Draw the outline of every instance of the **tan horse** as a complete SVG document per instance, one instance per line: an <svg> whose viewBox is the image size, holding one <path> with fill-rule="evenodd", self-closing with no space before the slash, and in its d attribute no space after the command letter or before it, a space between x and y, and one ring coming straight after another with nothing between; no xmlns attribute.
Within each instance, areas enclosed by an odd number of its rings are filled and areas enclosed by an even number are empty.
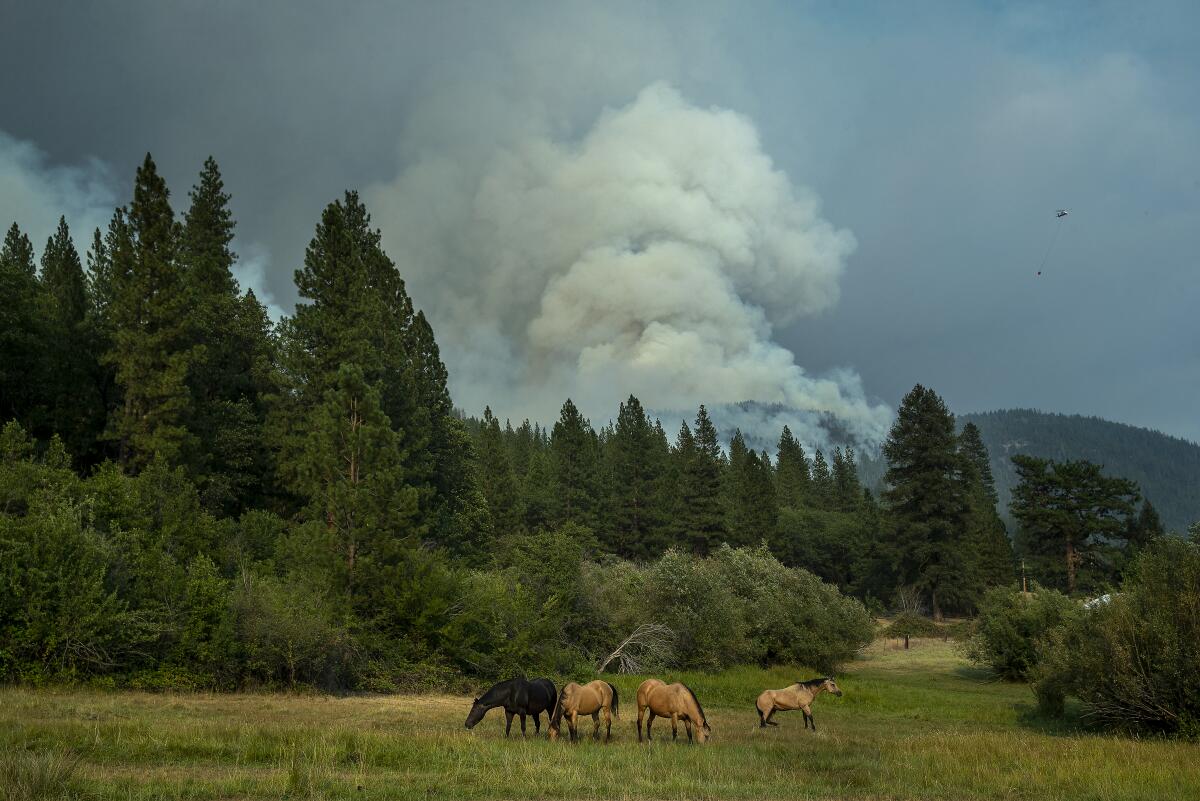
<svg viewBox="0 0 1200 801"><path fill-rule="evenodd" d="M651 738L651 726L655 716L671 718L673 739L677 739L677 726L681 719L684 723L689 743L692 742L694 726L697 743L704 743L711 735L711 730L701 706L693 691L685 685L678 683L668 685L657 679L648 679L639 686L637 693L638 717L638 740L642 742L642 723L644 714L648 712L649 716L646 722L646 737L648 742Z"/></svg>
<svg viewBox="0 0 1200 801"><path fill-rule="evenodd" d="M789 711L800 709L804 712L805 730L811 725L815 733L815 725L810 706L821 692L828 692L840 697L843 693L838 687L833 677L824 677L796 683L780 690L765 690L756 700L756 707L760 720L760 727L779 724L771 719L777 711Z"/></svg>
<svg viewBox="0 0 1200 801"><path fill-rule="evenodd" d="M595 680L583 686L573 682L567 684L560 692L549 723L549 739L556 740L560 733L561 721L566 718L572 743L577 741L577 720L580 715L591 715L595 724L593 739L599 739L600 717L602 713L606 727L605 742L611 738L611 722L613 717L618 717L618 694L616 688L609 683L601 680Z"/></svg>

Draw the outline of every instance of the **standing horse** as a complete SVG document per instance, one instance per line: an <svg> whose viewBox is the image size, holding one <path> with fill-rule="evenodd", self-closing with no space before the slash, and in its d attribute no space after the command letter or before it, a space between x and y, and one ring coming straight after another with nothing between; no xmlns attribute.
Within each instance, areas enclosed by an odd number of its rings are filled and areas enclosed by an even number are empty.
<svg viewBox="0 0 1200 801"><path fill-rule="evenodd" d="M648 742L651 738L651 726L655 716L670 717L672 724L673 740L677 738L677 726L679 720L683 719L689 743L692 742L694 726L698 743L704 743L711 735L711 730L699 701L691 689L680 683L668 685L657 679L648 679L639 686L637 693L638 717L638 740L642 741L642 722L644 713L648 711L649 715L646 725L646 738Z"/></svg>
<svg viewBox="0 0 1200 801"><path fill-rule="evenodd" d="M532 715L535 723L535 734L540 732L540 714L545 711L548 716L556 698L556 688L548 678L538 678L531 681L519 677L498 683L474 701L465 723L466 729L472 729L490 709L500 706L504 707L507 719L505 734L507 738L510 734L513 717L519 715L522 735L526 734L526 715Z"/></svg>
<svg viewBox="0 0 1200 801"><path fill-rule="evenodd" d="M822 677L803 682L799 682L781 690L766 690L757 698L756 705L761 727L779 724L771 719L777 711L791 711L799 708L804 712L805 730L811 723L812 731L816 730L810 706L821 692L829 692L839 697L843 694L833 677Z"/></svg>
<svg viewBox="0 0 1200 801"><path fill-rule="evenodd" d="M612 684L601 680L595 680L583 686L572 682L563 687L559 695L549 722L549 734L551 741L559 737L561 721L566 718L568 724L571 742L577 742L577 719L580 714L592 716L595 726L592 739L599 739L600 717L602 712L606 726L605 741L611 739L611 722L613 717L618 717L618 691Z"/></svg>

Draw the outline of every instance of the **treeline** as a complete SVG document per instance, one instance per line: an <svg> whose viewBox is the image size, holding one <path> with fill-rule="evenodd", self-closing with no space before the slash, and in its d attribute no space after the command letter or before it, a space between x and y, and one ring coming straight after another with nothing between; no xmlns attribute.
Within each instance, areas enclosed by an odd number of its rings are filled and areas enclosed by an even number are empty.
<svg viewBox="0 0 1200 801"><path fill-rule="evenodd" d="M258 300L234 280L233 221L218 166L208 159L180 217L149 155L137 172L130 205L116 209L106 231L96 231L82 260L63 219L38 260L30 240L14 224L0 249L0 284L5 296L0 332L0 460L0 679L106 678L140 686L236 687L254 683L386 688L466 674L489 677L516 670L568 671L607 652L643 624L659 632L653 652L679 666L712 667L738 660L786 659L830 666L854 653L871 632L864 607L759 549L724 549L716 537L674 552L668 539L648 540L651 474L662 466L625 451L630 493L597 495L569 455L543 488L545 516L523 502L505 503L504 477L452 407L437 345L355 192L325 207L295 279L301 299L293 315L273 327ZM762 630L764 594L789 621L775 636ZM737 583L730 571L748 564L771 586ZM576 451L561 435L552 446L565 455ZM609 519L623 544L611 548Z"/></svg>
<svg viewBox="0 0 1200 801"><path fill-rule="evenodd" d="M104 676L142 684L233 687L253 683L388 688L423 676L484 675L592 663L643 625L668 629L673 664L705 668L738 659L831 665L853 653L869 628L863 604L882 610L899 593L919 596L930 613L971 612L988 587L1012 582L1015 561L1000 518L986 451L974 425L956 434L954 418L934 392L918 385L904 400L886 445L887 489L878 500L861 485L852 449L807 452L785 428L774 456L748 448L739 432L717 432L704 408L672 438L631 396L598 431L568 399L552 429L464 418L452 409L445 370L430 324L413 303L354 192L324 208L295 279L301 300L292 316L273 326L252 292L242 292L232 274L234 223L218 166L206 160L183 215L176 215L165 183L148 155L137 173L130 204L116 209L106 231L95 230L82 260L63 220L37 260L31 241L14 224L0 253L0 368L0 582L0 679ZM791 647L761 627L768 606L793 642ZM1056 543L1054 521L1036 528L1040 542ZM1098 534L1082 526L1080 554ZM750 562L767 585L747 581Z"/></svg>

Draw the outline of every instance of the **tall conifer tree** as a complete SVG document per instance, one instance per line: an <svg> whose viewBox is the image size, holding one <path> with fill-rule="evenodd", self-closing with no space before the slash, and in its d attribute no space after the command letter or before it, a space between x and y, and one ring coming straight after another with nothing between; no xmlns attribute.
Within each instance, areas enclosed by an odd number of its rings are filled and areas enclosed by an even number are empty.
<svg viewBox="0 0 1200 801"><path fill-rule="evenodd" d="M963 584L969 577L963 539L967 515L967 504L953 417L938 394L918 384L903 399L884 448L888 462L886 498L894 525L894 539L891 546L901 582L915 587L926 595L935 619L941 619L943 610L967 603L969 588Z"/></svg>
<svg viewBox="0 0 1200 801"><path fill-rule="evenodd" d="M606 544L613 552L628 558L646 558L659 554L665 545L661 537L663 521L660 517L658 483L665 461L666 442L647 417L639 400L631 395L620 407L611 438L607 445L607 471L610 481L608 498L611 520Z"/></svg>
<svg viewBox="0 0 1200 801"><path fill-rule="evenodd" d="M0 342L0 423L16 418L27 429L31 429L44 418L44 381L43 370L46 335L43 324L44 296L36 274L33 245L14 222L7 232L0 250Z"/></svg>
<svg viewBox="0 0 1200 801"><path fill-rule="evenodd" d="M550 463L554 487L553 517L556 524L571 522L594 529L596 525L598 450L596 434L571 400L567 399L562 406L559 418L553 428L550 443Z"/></svg>
<svg viewBox="0 0 1200 801"><path fill-rule="evenodd" d="M114 292L112 307L113 345L106 358L112 365L124 400L109 424L108 435L118 441L121 462L128 468L139 469L157 457L169 464L177 463L191 438L185 423L191 407L186 380L193 357L186 324L188 300L178 258L180 230L169 202L169 192L149 153L136 175L133 200L128 215L130 241L112 255Z"/></svg>
<svg viewBox="0 0 1200 801"><path fill-rule="evenodd" d="M777 450L777 463L775 472L778 503L782 507L800 508L806 503L811 495L811 478L809 462L801 444L795 439L789 427L785 425L780 437Z"/></svg>

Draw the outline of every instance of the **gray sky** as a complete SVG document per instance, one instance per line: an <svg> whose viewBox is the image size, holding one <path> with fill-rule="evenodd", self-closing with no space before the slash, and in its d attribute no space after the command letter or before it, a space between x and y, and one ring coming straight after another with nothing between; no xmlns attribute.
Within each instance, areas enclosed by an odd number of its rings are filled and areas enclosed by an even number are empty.
<svg viewBox="0 0 1200 801"><path fill-rule="evenodd" d="M479 202L489 186L530 205L554 186L552 210L578 194L562 188L589 169L605 170L605 132L638 138L661 122L713 133L691 159L741 158L750 182L785 172L798 198L820 199L816 221L853 234L854 251L831 256L840 299L812 303L814 266L805 261L773 298L768 277L746 278L734 256L712 271L752 329L760 307L768 310L747 347L771 365L778 344L795 353L796 383L780 391L810 397L830 375L846 404L894 406L914 382L929 384L960 412L1015 406L1098 415L1200 440L1200 326L1200 146L1200 7L1193 3L663 4L596 7L583 4L45 3L0 2L0 211L43 241L60 211L69 214L79 244L130 191L134 168L148 149L166 175L179 210L205 156L216 156L234 199L245 280L286 311L296 299L290 282L322 207L346 188L362 189L419 305L429 306L455 378L455 397L472 411L488 393L489 368L515 358L535 372L546 354L511 342L514 321L499 311L488 346L452 342L459 317L487 306L482 296L466 311L438 294L504 273L490 256L553 261L559 251L512 244L518 233L550 240L557 234L521 224L505 229ZM546 304L595 297L570 269L548 265L526 313L544 337L555 338ZM767 207L702 186L717 206L754 231L792 214L790 195ZM593 384L539 378L518 391L495 387L504 413L544 413L529 393L593 392ZM614 236L598 222L621 201L592 197L584 238ZM704 389L677 382L645 389L667 407ZM640 229L620 240L638 259L663 237ZM787 260L786 248L763 245L751 261ZM670 220L670 240L692 242L688 222ZM445 229L436 237L414 222L425 212ZM605 358L643 359L643 342ZM656 215L670 199L647 202L643 214ZM1035 273L1061 225L1041 278ZM769 307L792 300L801 315ZM744 356L728 355L730 369L745 367Z"/></svg>

